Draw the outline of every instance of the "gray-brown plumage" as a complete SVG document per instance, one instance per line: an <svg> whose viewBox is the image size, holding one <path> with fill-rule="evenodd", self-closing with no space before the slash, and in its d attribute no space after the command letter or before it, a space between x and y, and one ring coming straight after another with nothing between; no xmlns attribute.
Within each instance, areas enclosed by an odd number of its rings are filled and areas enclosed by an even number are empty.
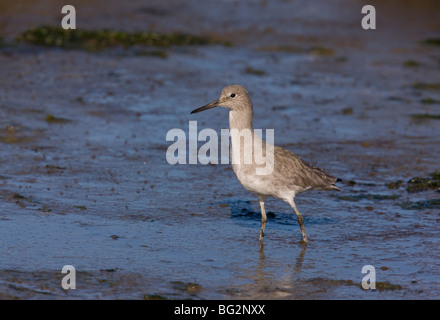
<svg viewBox="0 0 440 320"><path fill-rule="evenodd" d="M308 243L303 219L294 202L295 196L309 190L340 190L334 184L338 179L323 170L304 161L286 149L265 142L254 132L252 124L253 114L252 103L247 91L240 85L232 85L224 88L219 99L191 112L195 113L220 106L230 109L229 118L231 142L231 157L233 170L241 184L247 189L257 195L259 199L262 217L259 241L263 239L267 219L264 204L266 198L270 196L284 200L291 205L295 212L302 232L303 242Z"/></svg>
<svg viewBox="0 0 440 320"><path fill-rule="evenodd" d="M333 184L337 181L337 179L323 170L301 159L290 151L278 146L274 146L275 150L275 171L280 173L284 176L288 176L291 181L292 186L301 186L306 192L308 185L310 189L327 191L334 190L340 191L338 187Z"/></svg>

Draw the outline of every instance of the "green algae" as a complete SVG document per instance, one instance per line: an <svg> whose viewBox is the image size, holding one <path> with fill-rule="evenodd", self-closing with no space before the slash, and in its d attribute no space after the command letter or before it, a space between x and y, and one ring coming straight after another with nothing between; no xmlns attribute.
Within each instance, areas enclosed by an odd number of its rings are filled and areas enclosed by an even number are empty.
<svg viewBox="0 0 440 320"><path fill-rule="evenodd" d="M401 187L406 187L406 192L412 193L430 190L436 190L440 192L440 171L436 171L431 173L428 177L414 177L410 179L405 183L404 181L400 180L390 182L385 184L388 189L398 189Z"/></svg>
<svg viewBox="0 0 440 320"><path fill-rule="evenodd" d="M144 296L144 300L167 300L167 298L158 294L152 294L150 295L146 295Z"/></svg>
<svg viewBox="0 0 440 320"><path fill-rule="evenodd" d="M384 200L394 200L400 197L399 195L388 195L368 194L357 194L359 195L342 196L338 196L336 197L340 200L357 202L363 200L373 200L377 201Z"/></svg>
<svg viewBox="0 0 440 320"><path fill-rule="evenodd" d="M422 44L424 44L438 46L440 46L440 38L428 38L424 40L423 39Z"/></svg>
<svg viewBox="0 0 440 320"><path fill-rule="evenodd" d="M52 47L56 47L74 49L81 49L91 51L95 51L117 46L124 47L128 47L136 45L140 45L166 47L174 45L180 46L203 45L230 45L229 43L208 37L194 35L182 33L162 33L150 31L131 33L119 30L100 30L64 29L60 27L50 26L41 26L27 30L17 37L16 41L37 45Z"/></svg>
<svg viewBox="0 0 440 320"><path fill-rule="evenodd" d="M276 45L272 46L262 46L258 48L259 51L274 52L279 52L290 53L299 54L304 53L304 49L298 46L284 45Z"/></svg>
<svg viewBox="0 0 440 320"><path fill-rule="evenodd" d="M46 165L45 168L51 170L64 170L68 169L66 167L62 167L53 165Z"/></svg>
<svg viewBox="0 0 440 320"><path fill-rule="evenodd" d="M384 291L388 291L401 290L404 288L398 284L394 284L388 281L377 281L373 284L375 284L375 288L367 289L363 289L362 284L349 279L324 279L319 277L315 278L306 281L310 283L319 284L325 287L336 287L349 286L358 287L363 290L370 290L374 291L376 290L381 292Z"/></svg>
<svg viewBox="0 0 440 320"><path fill-rule="evenodd" d="M387 281L382 282L380 281L379 281L375 283L376 290L380 291L393 290L391 291L398 290L402 290L403 288L402 286L397 284L393 284Z"/></svg>
<svg viewBox="0 0 440 320"><path fill-rule="evenodd" d="M353 108L351 107L347 107L343 109L342 110L342 114L345 115L352 115L353 113Z"/></svg>
<svg viewBox="0 0 440 320"><path fill-rule="evenodd" d="M439 180L440 182L440 172L438 171L436 171L430 174L431 178L435 180Z"/></svg>
<svg viewBox="0 0 440 320"><path fill-rule="evenodd" d="M389 188L387 189L398 189L402 186L403 182L402 180L398 180L398 181L388 183L384 184Z"/></svg>
<svg viewBox="0 0 440 320"><path fill-rule="evenodd" d="M138 56L142 56L155 57L165 59L168 57L168 53L166 51L162 50L154 50L152 51L141 51L137 53Z"/></svg>
<svg viewBox="0 0 440 320"><path fill-rule="evenodd" d="M416 67L420 66L420 63L414 60L408 60L404 62L404 66L407 67Z"/></svg>
<svg viewBox="0 0 440 320"><path fill-rule="evenodd" d="M55 123L62 124L71 122L72 121L67 119L56 117L53 115L50 114L46 116L45 121L49 123Z"/></svg>
<svg viewBox="0 0 440 320"><path fill-rule="evenodd" d="M440 100L433 99L428 97L429 98L424 98L420 100L421 103L426 104L440 104Z"/></svg>
<svg viewBox="0 0 440 320"><path fill-rule="evenodd" d="M21 200L29 202L33 202L29 199L31 198L28 198L19 194L15 194L11 197L15 200Z"/></svg>
<svg viewBox="0 0 440 320"><path fill-rule="evenodd" d="M180 291L186 292L192 294L196 294L203 290L203 287L200 285L199 284L190 282L188 283L180 281L172 281L171 283L173 288Z"/></svg>
<svg viewBox="0 0 440 320"><path fill-rule="evenodd" d="M423 191L426 191L430 189L432 190L436 190L440 192L440 172L436 171L432 173L431 172L430 177L423 178L419 177L415 177L411 179L408 181L408 185L406 190L411 193Z"/></svg>
<svg viewBox="0 0 440 320"><path fill-rule="evenodd" d="M440 120L440 115L437 115L425 113L426 114L415 114L411 115L411 119L417 122L429 120Z"/></svg>
<svg viewBox="0 0 440 320"><path fill-rule="evenodd" d="M319 46L317 46L310 49L309 49L308 53L313 55L330 56L334 55L335 54L335 50L330 48Z"/></svg>
<svg viewBox="0 0 440 320"><path fill-rule="evenodd" d="M23 131L29 131L19 125L18 126L14 125L8 125L5 130L0 130L0 142L3 143L8 144L12 144L30 142L34 141L36 136L37 136L38 132L34 131L32 136L25 135Z"/></svg>
<svg viewBox="0 0 440 320"><path fill-rule="evenodd" d="M257 49L260 51L271 52L279 52L297 54L308 54L322 56L332 56L336 53L334 49L322 46L317 46L309 48L305 48L297 46L287 45L275 45L271 46L261 46ZM339 57L338 60L340 63L346 61L346 57Z"/></svg>
<svg viewBox="0 0 440 320"><path fill-rule="evenodd" d="M400 204L400 207L405 210L414 210L435 209L440 209L440 199L431 199L429 200L423 200L417 201L411 202L413 201L404 202Z"/></svg>
<svg viewBox="0 0 440 320"><path fill-rule="evenodd" d="M267 74L266 71L258 69L255 69L251 67L247 67L245 70L246 73L249 74L259 76L263 76Z"/></svg>
<svg viewBox="0 0 440 320"><path fill-rule="evenodd" d="M420 82L416 82L412 84L412 86L414 89L423 90L440 90L440 83L430 83Z"/></svg>

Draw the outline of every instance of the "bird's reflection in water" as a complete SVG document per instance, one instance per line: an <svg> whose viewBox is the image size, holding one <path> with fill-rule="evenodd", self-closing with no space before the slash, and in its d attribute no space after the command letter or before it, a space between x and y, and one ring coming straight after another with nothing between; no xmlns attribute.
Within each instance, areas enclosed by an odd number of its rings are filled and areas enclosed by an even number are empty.
<svg viewBox="0 0 440 320"><path fill-rule="evenodd" d="M290 247L287 251L290 256L280 256L272 246L284 245L287 241L281 239L279 243L274 239L269 243L255 239L254 245L249 250L255 250L254 268L250 267L247 271L245 277L252 281L238 288L240 293L238 298L255 299L288 299L298 297L295 291L295 283L302 269L308 243L289 241L287 243ZM237 199L229 199L229 201L223 201L229 206L231 218L236 224L247 226L255 226L255 233L259 233L260 213L253 210L252 206L254 202ZM268 218L269 234L274 235L277 229L295 225L296 221L291 214L281 213L272 213ZM296 229L292 228L292 238L294 238ZM265 247L271 248L266 253Z"/></svg>
<svg viewBox="0 0 440 320"><path fill-rule="evenodd" d="M296 280L300 278L300 274L302 269L307 247L307 244L303 243L292 244L292 257L286 257L282 259L271 257L269 250L266 256L265 249L265 244L260 242L258 246L258 258L256 267L249 272L248 276L253 282L245 287L247 288L242 288L246 298L265 299L290 299L300 297L295 289Z"/></svg>
<svg viewBox="0 0 440 320"><path fill-rule="evenodd" d="M302 269L302 267L304 259L307 246L307 243L301 243L303 242L299 243L298 244L297 248L300 249L298 255L292 268L291 267L292 272L292 276L293 276L299 273ZM259 255L258 272L259 274L264 275L264 271L265 267L272 267L268 265L271 262L266 261L266 257L265 253L264 244L265 243L261 242L259 244ZM272 264L276 263L275 260ZM292 246L295 248L297 246Z"/></svg>

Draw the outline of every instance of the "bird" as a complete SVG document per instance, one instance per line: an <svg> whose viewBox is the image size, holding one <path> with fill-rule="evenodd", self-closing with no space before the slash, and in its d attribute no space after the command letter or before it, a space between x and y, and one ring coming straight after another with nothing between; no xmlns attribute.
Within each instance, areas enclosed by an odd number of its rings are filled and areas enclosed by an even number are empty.
<svg viewBox="0 0 440 320"><path fill-rule="evenodd" d="M231 144L230 156L232 160L232 168L241 184L258 197L261 213L261 223L259 239L261 244L263 240L267 219L265 208L265 202L268 197L273 197L284 201L292 207L296 215L302 236L302 243L308 243L303 217L296 206L294 201L296 196L306 191L316 190L331 191L341 191L335 184L341 180L323 170L303 160L287 149L266 142L253 130L253 105L247 89L240 85L230 85L223 88L219 99L192 111L191 114L196 113L217 107L224 107L229 109L229 121ZM254 146L260 146L261 152L257 151ZM268 169L266 173L262 172L264 168ZM266 160L265 164L262 160Z"/></svg>

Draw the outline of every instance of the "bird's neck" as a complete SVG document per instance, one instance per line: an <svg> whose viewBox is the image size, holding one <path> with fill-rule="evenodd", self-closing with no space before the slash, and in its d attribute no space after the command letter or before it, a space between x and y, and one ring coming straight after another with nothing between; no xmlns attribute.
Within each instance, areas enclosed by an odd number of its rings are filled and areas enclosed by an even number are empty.
<svg viewBox="0 0 440 320"><path fill-rule="evenodd" d="M243 111L230 111L229 115L230 131L231 145L230 154L232 166L239 180L242 181L242 173L245 172L250 175L266 175L271 173L273 169L273 145L265 143L259 135L255 134L252 123L252 110L248 111Z"/></svg>
<svg viewBox="0 0 440 320"><path fill-rule="evenodd" d="M255 136L252 123L252 110L248 111L236 110L230 110L229 115L230 134L231 142L231 151L230 156L234 171L242 165L247 164L253 164L253 147Z"/></svg>
<svg viewBox="0 0 440 320"><path fill-rule="evenodd" d="M251 110L245 111L241 111L231 110L229 113L229 122L230 130L235 129L236 129L240 131L245 129L249 129L253 134L253 126L252 122L253 118L253 111Z"/></svg>

